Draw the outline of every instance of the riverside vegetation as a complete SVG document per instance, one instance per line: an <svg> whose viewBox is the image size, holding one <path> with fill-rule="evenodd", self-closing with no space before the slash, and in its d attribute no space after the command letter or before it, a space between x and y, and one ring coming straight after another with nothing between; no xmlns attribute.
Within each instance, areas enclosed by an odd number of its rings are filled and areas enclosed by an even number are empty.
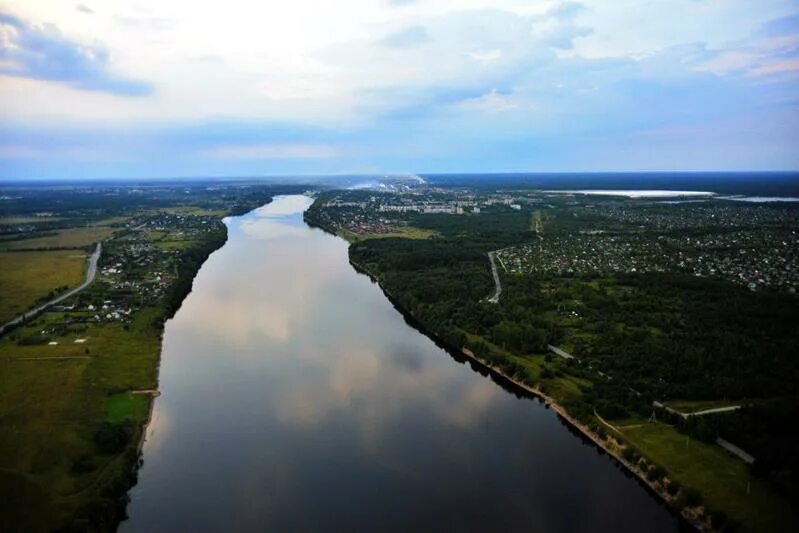
<svg viewBox="0 0 799 533"><path fill-rule="evenodd" d="M677 233L671 228L645 226L640 220L649 218L692 226L693 235L723 240L736 231L752 231L751 212L758 214L761 241L768 242L772 235L795 235L799 212L795 207L741 206L728 202L709 201L700 205L669 205L637 200L564 198L535 192L472 191L461 188L383 194L372 191L323 193L306 213L306 221L349 239L351 262L374 277L402 310L453 350L470 354L522 385L529 386L560 405L567 416L657 491L673 508L702 530L787 531L795 529L797 442L792 426L799 409L795 318L799 306L793 290L796 250L794 241L781 252L787 259L774 276L774 287L741 286L730 279L683 270L615 268L611 260L598 261L592 269L569 272L548 267L500 268L502 295L496 305L487 299L495 291L487 253L527 245L533 252L522 259L537 262L536 249L580 235L598 235L607 243L608 233L638 245L624 253L636 255ZM720 436L756 457L750 466L715 443ZM722 406L741 406L738 410L702 416L683 416L662 406L694 411ZM708 260L740 252L730 245L700 250ZM603 259L601 248L562 250L564 260L580 254ZM420 212L430 205L451 210L446 214ZM398 238L392 226L424 239ZM574 358L558 357L548 346L556 346Z"/></svg>
<svg viewBox="0 0 799 533"><path fill-rule="evenodd" d="M205 259L227 240L222 216L241 214L268 202L274 193L296 189L237 183L179 183L158 182L154 185L108 184L51 189L46 187L6 190L2 204L3 266L0 284L5 319L81 282L89 249L100 239L105 239L95 281L82 291L11 330L0 337L0 531L109 531L124 517L128 489L135 483L139 449L158 382L157 373L164 322L174 314L191 288L193 278Z"/></svg>

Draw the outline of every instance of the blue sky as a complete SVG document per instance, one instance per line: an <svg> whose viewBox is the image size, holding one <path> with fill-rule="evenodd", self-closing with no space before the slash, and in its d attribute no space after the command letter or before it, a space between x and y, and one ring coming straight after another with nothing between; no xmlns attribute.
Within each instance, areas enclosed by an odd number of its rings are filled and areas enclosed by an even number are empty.
<svg viewBox="0 0 799 533"><path fill-rule="evenodd" d="M583 1L427 0L294 0L287 2L228 0L222 4L180 0L84 1L0 0L0 179L41 178L232 176L283 174L406 172L713 170L799 170L799 0L587 0Z"/></svg>

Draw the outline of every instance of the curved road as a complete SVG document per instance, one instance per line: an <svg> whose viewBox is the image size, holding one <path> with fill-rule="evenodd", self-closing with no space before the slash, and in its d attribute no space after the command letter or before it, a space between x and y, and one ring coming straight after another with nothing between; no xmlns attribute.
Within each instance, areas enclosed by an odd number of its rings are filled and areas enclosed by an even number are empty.
<svg viewBox="0 0 799 533"><path fill-rule="evenodd" d="M660 402L654 401L653 405L664 409L669 412L677 415L687 420L689 417L706 415L734 411L742 408L742 405L734 405L722 407L706 409L692 412L683 412L668 406Z"/></svg>
<svg viewBox="0 0 799 533"><path fill-rule="evenodd" d="M48 307L64 300L72 296L85 288L94 280L96 273L97 265L102 249L102 243L97 243L96 247L89 259L89 264L85 281L80 285L58 296L53 299L34 308L8 322L0 327L0 336L4 333L7 328L18 324L24 320L33 317Z"/></svg>

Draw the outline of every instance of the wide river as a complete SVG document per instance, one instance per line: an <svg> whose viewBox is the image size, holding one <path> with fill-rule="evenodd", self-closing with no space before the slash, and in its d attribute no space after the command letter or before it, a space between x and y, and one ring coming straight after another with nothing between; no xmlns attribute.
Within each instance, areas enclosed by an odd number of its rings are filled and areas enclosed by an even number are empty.
<svg viewBox="0 0 799 533"><path fill-rule="evenodd" d="M454 358L408 324L375 284L348 264L347 242L305 225L301 214L312 202L304 196L285 196L246 215L228 219L229 241L203 264L181 309L166 325L160 372L160 388L143 453L144 463L121 529L127 532L190 531L571 531L676 531L679 526L675 518L634 479L626 475L612 460L576 435L539 401L519 397Z"/></svg>

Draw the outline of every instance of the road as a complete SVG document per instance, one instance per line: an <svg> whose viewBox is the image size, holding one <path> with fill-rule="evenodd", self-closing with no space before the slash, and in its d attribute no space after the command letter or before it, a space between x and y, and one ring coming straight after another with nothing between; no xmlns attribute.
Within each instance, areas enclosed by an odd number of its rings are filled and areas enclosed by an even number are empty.
<svg viewBox="0 0 799 533"><path fill-rule="evenodd" d="M716 443L725 449L745 462L750 465L754 463L755 459L754 457L737 446L722 438L718 437L716 440Z"/></svg>
<svg viewBox="0 0 799 533"><path fill-rule="evenodd" d="M694 416L699 416L734 411L742 408L742 405L736 405L714 408L691 412L682 412L668 406L660 402L654 401L653 405L664 409L669 412L677 415L685 419Z"/></svg>
<svg viewBox="0 0 799 533"><path fill-rule="evenodd" d="M4 333L7 328L14 326L25 320L34 316L50 306L58 303L70 297L84 289L93 281L96 275L97 265L102 249L102 243L97 243L96 247L89 259L89 264L85 280L82 284L60 295L45 303L41 304L34 308L8 322L0 327L0 336Z"/></svg>
<svg viewBox="0 0 799 533"><path fill-rule="evenodd" d="M492 273L495 284L495 290L494 295L487 300L492 303L498 303L502 290L501 284L497 269L495 262L494 252L489 252L488 255L491 265Z"/></svg>
<svg viewBox="0 0 799 533"><path fill-rule="evenodd" d="M557 347L548 344L547 346L548 350L556 354L557 355L566 359L576 359L574 356Z"/></svg>

